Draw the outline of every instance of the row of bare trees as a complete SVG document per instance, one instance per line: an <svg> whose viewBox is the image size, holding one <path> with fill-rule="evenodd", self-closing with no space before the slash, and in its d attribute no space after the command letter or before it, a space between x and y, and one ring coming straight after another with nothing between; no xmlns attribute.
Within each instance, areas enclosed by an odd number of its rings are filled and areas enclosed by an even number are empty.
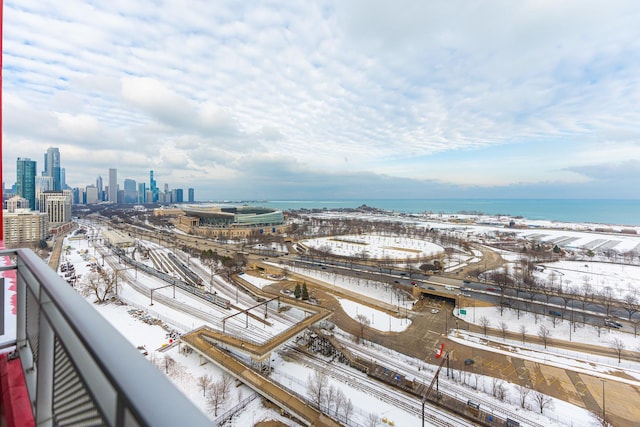
<svg viewBox="0 0 640 427"><path fill-rule="evenodd" d="M210 375L206 374L198 378L197 382L198 386L202 389L203 395L206 399L209 410L217 417L218 415L218 411L222 405L230 395L230 390L234 380L232 376L227 373L223 373L222 377L215 381L213 379Z"/></svg>
<svg viewBox="0 0 640 427"><path fill-rule="evenodd" d="M315 371L307 377L307 392L312 404L324 412L341 419L348 420L354 412L354 406L352 402L341 389L329 384L329 379L326 373L321 371Z"/></svg>
<svg viewBox="0 0 640 427"><path fill-rule="evenodd" d="M537 295L544 295L546 304L552 296L562 300L565 311L570 300L578 302L583 312L588 304L599 304L604 308L606 316L610 316L613 308L620 307L627 312L628 320L632 321L633 316L640 311L640 302L635 292L627 293L621 300L617 299L612 288L608 286L601 288L595 288L586 274L582 286L573 286L563 285L556 275L551 274L548 281L539 280L533 274L535 265L529 261L522 259L512 275L504 269L487 273L485 277L500 287L501 307L505 306L505 289L514 289L525 305L525 311L536 311L531 308L538 303L533 302ZM585 323L584 315L582 314L582 322Z"/></svg>

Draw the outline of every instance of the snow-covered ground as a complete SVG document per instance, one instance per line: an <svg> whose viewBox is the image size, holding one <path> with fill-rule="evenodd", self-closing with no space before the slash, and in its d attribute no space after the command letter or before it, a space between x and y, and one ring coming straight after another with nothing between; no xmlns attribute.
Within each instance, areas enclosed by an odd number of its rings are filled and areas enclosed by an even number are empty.
<svg viewBox="0 0 640 427"><path fill-rule="evenodd" d="M206 399L197 384L198 378L209 374L215 379L222 377L222 372L210 363L202 365L194 354L187 354L170 345L169 330L185 331L206 323L213 327L219 327L216 315L210 320L203 320L198 316L156 301L150 306L148 296L143 296L129 285L134 281L148 288L158 288L160 283L138 271L122 270L123 279L120 285L120 296L131 305L91 304L102 314L135 346L144 346L150 354L146 357L164 371L166 355L175 361L168 373L173 382L202 410L214 418L208 409ZM595 287L615 289L619 296L636 290L640 273L636 267L600 262L561 262L545 264L545 270L536 273L543 280L562 280L563 284L572 287L589 282ZM381 402L376 398L332 379L332 384L344 390L354 403L354 425L366 425L368 414L373 412L400 425L417 425L419 421L415 416ZM497 309L467 307L465 320L478 323L483 316L490 318L494 328L501 319L508 323L510 332L520 331L519 321L527 325L528 333L534 335L538 325L545 324L552 332L551 338L569 339L569 327L567 323L552 324L549 319L542 316L536 319L505 310L501 318ZM314 277L334 286L410 310L411 299L401 296L390 286L323 272L314 272ZM602 365L602 372L620 367L638 379L640 367L626 360L620 364L610 358L598 359L591 355L580 353L569 354L550 348L545 351L516 341L510 344L521 347L520 352L532 358L567 364L576 368L586 361ZM542 425L597 425L588 411L555 399L553 406L545 410L545 415L530 412L526 415ZM409 326L409 320L395 317L350 300L341 299L342 308L352 317L362 314L371 319L371 326L382 331L400 331ZM311 371L309 367L285 359L276 354L273 361L274 378L279 378L282 384L302 394L306 394L306 380ZM393 248L408 248L428 255L438 250L434 245L419 241L392 239L392 241L366 241L370 257L392 257ZM282 417L278 412L262 407L260 399L255 399L236 417L235 425L252 425L260 420L276 419L290 425L290 420ZM81 250L96 254L95 258L100 259L95 249L83 240L67 240L66 244L70 246L66 260L76 265L76 274L87 275L87 260L79 255ZM241 385L231 395L219 410L220 415L253 395L252 391ZM458 335L453 332L450 338L463 341L468 345L490 346L483 337L464 333ZM592 327L578 327L571 334L571 340L588 342L596 332ZM194 307L203 312L211 312L210 308L195 301L188 295L176 291L176 300ZM640 238L633 236L614 236L621 248L636 248ZM348 246L352 245L352 256L363 252L363 241L357 244L334 240L332 245L340 245L348 253ZM566 235L574 230L535 231L549 239ZM572 240L572 244L582 241L584 246L595 239L593 234L575 230L580 239ZM253 325L271 335L278 334L283 326L277 323L273 326ZM272 282L272 278L260 278L246 275L245 279L260 287ZM423 366L422 375L433 370L419 360L409 360L406 366ZM628 349L638 348L639 343L626 333L624 337ZM381 360L394 351L371 346L367 351L378 350ZM611 339L624 332L603 330L603 339ZM472 228L486 232L487 226L464 226L467 232L480 233ZM172 288L155 291L158 295L173 298ZM522 413L517 404L512 403L509 410L515 413ZM401 249L396 259L407 259L407 251ZM407 360L407 355L392 355L397 360ZM153 318L161 320L161 325L147 323ZM480 378L481 383L490 384L491 378ZM309 271L296 270L298 274L313 274ZM447 224L441 225L461 228L460 224ZM533 233L525 230L515 230L516 233ZM132 308L144 310L143 316ZM514 389L509 393L514 397L518 394ZM623 237L630 237L623 245ZM483 399L493 399L484 394ZM514 263L519 256L513 255Z"/></svg>
<svg viewBox="0 0 640 427"><path fill-rule="evenodd" d="M306 240L302 243L308 247L336 255L343 256L351 256L360 257L366 259L382 259L405 260L411 258L423 257L436 255L443 252L443 248L436 244L422 240L400 237L394 237L378 235L343 235L345 236L326 237Z"/></svg>
<svg viewBox="0 0 640 427"><path fill-rule="evenodd" d="M323 271L296 269L295 273L312 275L316 279L322 280L340 289L344 289L404 308L410 308L413 302L408 298L399 297L396 290L387 284L347 277ZM364 425L372 407L376 412L399 425L415 425L418 421L413 415L381 403L374 397L352 389L347 385L332 380L331 384L344 390L346 394L352 398L354 406L354 425ZM188 395L203 411L207 412L206 400L197 386L197 378L208 373L217 379L222 373L210 364L205 365L210 371L201 371L197 363L192 363L190 355L184 355L173 348L167 352L182 368L176 368L177 374L171 376L176 385ZM592 416L586 411L573 405L555 400L552 408L547 409L547 417L531 412L531 417L541 424L556 425L564 425L571 422L583 425L595 425ZM400 331L409 326L409 320L395 317L350 300L340 299L343 309L352 317L362 314L371 319L371 326L382 331ZM273 378L279 378L283 385L301 394L306 394L307 378L311 372L309 368L284 359L276 355L272 364L274 368ZM160 348L167 343L167 337L161 333L152 341L153 334L142 332L129 339L135 345L146 345L149 349ZM250 418L252 423L259 418L281 418L277 412L266 409L259 409L259 399L251 403L254 409L241 411L248 425L248 414L259 414ZM154 305L153 309L161 316L169 319L178 318L177 323L196 326L197 319L189 317L185 318L167 308ZM246 273L244 278L260 288L277 280L266 277L256 277ZM229 409L239 401L252 394L251 390L241 388L240 396L230 400L221 408L219 413ZM487 314L495 317L496 308L486 308L486 313L479 311L475 314L477 319ZM510 393L513 401L511 411L522 412L515 401L517 393L514 388ZM581 275L580 269L567 269L576 271L570 274L565 272L565 280L580 280L572 275ZM156 362L163 360L164 353L152 351L149 357ZM134 299L130 292L136 294L125 286L122 292L126 298ZM505 309L504 316L510 325L516 325L510 317L511 313ZM127 331L136 329L130 325L120 325L118 329ZM588 355L577 354L572 357L576 359L588 360ZM490 384L491 378L480 378L483 384ZM552 266L548 266L546 270L539 274L549 274ZM467 318L474 315L473 310L467 310ZM472 342L478 338L470 337L465 341ZM579 340L581 334L576 333L574 340ZM531 324L535 324L535 319L527 319ZM568 327L558 325L558 331L563 327L568 330ZM535 357L536 352L533 348L531 357ZM168 295L171 289L162 291ZM564 418L567 413L571 414L570 418ZM146 303L143 297L139 304ZM549 322L541 318L538 322ZM550 326L554 338L555 330ZM557 268L567 268L564 264ZM423 363L416 359L415 364ZM483 396L486 400L492 396ZM125 310L126 316L132 317ZM564 359L572 355L564 355ZM100 311L103 305L97 307ZM110 315L114 319L118 316Z"/></svg>

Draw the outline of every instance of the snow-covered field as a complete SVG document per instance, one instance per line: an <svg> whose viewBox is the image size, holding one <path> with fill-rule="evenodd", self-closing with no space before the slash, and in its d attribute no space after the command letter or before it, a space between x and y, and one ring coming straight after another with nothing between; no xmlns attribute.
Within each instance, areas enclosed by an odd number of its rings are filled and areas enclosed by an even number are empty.
<svg viewBox="0 0 640 427"><path fill-rule="evenodd" d="M302 243L307 247L319 250L336 255L358 257L366 259L384 259L403 260L436 255L443 252L443 248L436 244L422 240L400 237L394 237L378 235L344 235L346 236L326 237L306 240Z"/></svg>
<svg viewBox="0 0 640 427"><path fill-rule="evenodd" d="M305 271L301 269L294 271L299 274L307 274L334 286L404 308L411 308L412 300L400 297L394 289L386 284L346 277L323 271ZM412 415L400 410L386 406L372 397L352 389L346 385L332 380L331 384L341 388L352 398L354 405L354 425L364 425L371 408L376 408L376 412L400 425L414 425L419 421ZM197 378L206 373L218 378L222 373L210 364L205 365L210 371L201 371L201 367L189 360L191 356L182 354L173 348L166 353L184 367L178 369L172 379L203 411L207 412L206 400L196 385ZM546 411L549 418L531 412L531 416L541 423L551 425L568 425L572 422L581 425L595 425L592 417L588 412L567 403L555 400L553 406ZM371 319L371 326L382 331L400 331L409 326L409 320L395 317L350 300L341 299L341 304L346 313L354 317L361 313ZM301 394L306 394L307 378L311 372L309 368L283 359L275 354L273 363L274 371L273 376L279 379L286 386ZM550 275L553 269L562 271L562 276L566 283L580 282L584 273L578 265L568 264L549 265L540 275ZM259 408L259 399L251 403L253 409L242 411L245 423L249 424L248 414L251 414L251 424L259 418L282 418L277 412ZM156 342L150 342L152 334L142 332L129 339L135 345L145 344L150 348L159 348L168 341L166 337L160 333ZM220 411L228 410L240 400L252 394L251 390L242 388L239 396L226 402ZM552 337L562 337L561 330L566 330L564 335L568 335L568 326L560 324L553 328L549 320L541 317L537 323L548 322L552 331ZM245 275L244 279L259 287L272 283L275 279ZM612 265L597 271L594 262L593 273L607 278L611 272L611 281L616 279L616 268ZM475 314L476 320L486 315L496 320L497 309L493 308L478 309ZM573 355L559 354L558 358L572 360L589 360L589 355L577 354ZM513 329L517 327L514 318L514 314L505 309L504 318ZM590 334L579 331L572 335L572 339L588 341ZM514 388L510 393L514 401L511 410L517 412L522 411L518 406L515 397L517 393ZM535 326L536 319L521 316L522 322ZM165 353L151 352L151 360L161 360ZM154 307L156 311L162 311L161 316L172 317L171 311ZM467 322L475 315L470 307L466 316ZM530 350L532 359L541 353L535 348ZM183 324L193 324L193 319L180 319ZM467 336L466 341L470 343L482 340ZM489 384L491 378L481 378L481 382ZM605 366L613 362L609 360L600 362ZM122 294L129 295L125 286ZM136 329L130 325L123 330ZM614 334L604 330L603 334ZM607 281L600 279L601 285ZM574 365L579 362L566 362ZM411 244L405 239L405 244ZM118 316L108 316L114 319ZM104 307L98 306L99 311ZM533 328L530 333L535 334ZM565 418L567 413L572 414ZM472 345L480 345L476 342Z"/></svg>
<svg viewBox="0 0 640 427"><path fill-rule="evenodd" d="M131 305L91 304L103 315L136 347L143 346L149 351L148 359L163 369L165 357L170 357L174 362L168 376L204 412L215 418L207 406L207 401L197 384L198 378L209 374L214 380L222 376L222 372L210 363L201 365L197 356L179 351L178 347L170 346L169 330L186 331L206 323L213 327L219 327L215 319L208 321L156 301L150 306L149 298L134 290L129 284L134 281L150 288L160 286L141 272L122 271L123 279L120 288L120 296ZM535 273L541 280L562 281L563 286L575 287L589 283L592 287L600 289L611 287L620 296L636 292L640 279L640 267L594 261L585 262L562 261L545 264L544 270ZM442 250L439 246L423 241L404 238L379 239L372 237L362 237L360 241L351 241L357 236L349 236L349 239L318 240L317 248L331 246L334 253L383 258L407 259L409 254L429 255ZM320 271L311 272L300 269L296 274L308 274L339 289L345 289L398 307L400 311L411 308L412 301L385 284L356 279ZM577 369L586 362L599 366L598 370L604 374L608 370L622 368L636 378L640 377L638 364L623 360L621 364L610 358L601 359L588 354L561 352L551 347L545 351L534 346L515 341L511 344L520 348L520 352L534 359L571 366ZM496 307L481 308L467 307L466 321L478 323L484 315L491 319L491 327L497 327L502 320L508 323L510 332L519 331L520 324L525 324L529 334L535 335L536 328L543 323L551 330L551 337L569 340L569 324L560 322L554 326L544 315L536 318L504 310L502 317ZM398 425L418 425L419 421L415 416L388 405L343 383L331 380L335 387L340 387L352 399L354 406L353 425L366 425L368 414L374 413L393 421ZM552 425L597 425L589 413L573 405L555 400L553 406L545 410L544 416L531 411L527 416L541 424ZM410 325L409 320L395 317L342 297L340 303L349 316L364 315L371 321L371 326L382 331L402 331ZM301 394L306 394L306 380L311 372L310 368L285 359L275 354L272 362L274 378L279 378L282 384ZM288 425L292 423L277 412L263 407L260 399L254 399L238 415L234 425L252 425L260 420L277 419ZM96 251L84 240L68 240L64 243L70 246L66 260L76 265L76 273L87 275L86 260L80 256L79 250ZM586 245L596 240L593 234L575 230L534 230L547 240L571 235L570 243ZM244 386L235 389L219 410L218 415L253 396L253 392ZM628 333L602 329L601 341L623 336L628 349L637 349L640 343ZM451 339L463 341L466 345L487 346L484 337L466 333L458 334L451 330ZM571 341L590 342L596 332L593 328L577 326L571 333ZM640 241L636 236L617 236L605 240L619 240L614 249L634 250ZM176 293L176 300L204 311L210 310L187 295ZM394 351L387 349L377 349L369 343L366 351L379 351L380 358L391 357L401 361L408 358L403 355L388 355ZM260 288L272 282L271 278L249 276L244 277ZM420 360L409 360L406 367L423 365L422 376L433 371ZM281 332L282 325L260 326L269 336ZM163 326L147 324L144 320L148 318L132 308L144 310L149 318L161 319ZM486 233L487 226L464 226L467 233ZM173 298L172 288L157 291L158 295ZM513 402L508 410L522 412ZM461 228L459 224L443 224L443 226ZM489 384L491 378L480 378L481 382ZM529 230L515 230L516 233L533 233ZM514 399L517 394L514 388L510 393ZM511 258L517 263L518 255ZM492 398L483 394L484 399Z"/></svg>

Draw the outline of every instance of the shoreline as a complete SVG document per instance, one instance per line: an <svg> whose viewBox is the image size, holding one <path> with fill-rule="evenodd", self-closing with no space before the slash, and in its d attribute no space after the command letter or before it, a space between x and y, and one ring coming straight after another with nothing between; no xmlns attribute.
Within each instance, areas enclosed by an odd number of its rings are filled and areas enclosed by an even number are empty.
<svg viewBox="0 0 640 427"><path fill-rule="evenodd" d="M629 227L640 227L640 199L536 199L460 198L447 199L443 198L382 199L366 198L353 199L279 200L254 199L199 202L204 204L241 205L259 206L286 211L307 211L311 212L332 211L350 212L355 211L375 211L401 215L451 215L503 217L533 221L548 221L564 223L580 223L594 225Z"/></svg>

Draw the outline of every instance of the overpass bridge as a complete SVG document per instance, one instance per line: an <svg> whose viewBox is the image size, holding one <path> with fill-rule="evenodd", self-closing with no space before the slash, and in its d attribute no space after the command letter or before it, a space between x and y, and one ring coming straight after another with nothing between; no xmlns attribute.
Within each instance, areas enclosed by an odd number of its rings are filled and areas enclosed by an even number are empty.
<svg viewBox="0 0 640 427"><path fill-rule="evenodd" d="M261 373L270 370L270 358L272 351L297 337L314 324L329 317L334 313L329 310L318 308L316 313L308 317L291 328L276 336L262 344L258 344L254 342L211 329L205 326L183 335L180 339L183 344L193 349L202 357L218 366L288 413L299 419L307 425L332 427L342 426L339 422L328 416L312 406L299 396L287 390ZM238 354L249 359L251 363L247 364L233 354ZM255 370L256 364L259 369Z"/></svg>

